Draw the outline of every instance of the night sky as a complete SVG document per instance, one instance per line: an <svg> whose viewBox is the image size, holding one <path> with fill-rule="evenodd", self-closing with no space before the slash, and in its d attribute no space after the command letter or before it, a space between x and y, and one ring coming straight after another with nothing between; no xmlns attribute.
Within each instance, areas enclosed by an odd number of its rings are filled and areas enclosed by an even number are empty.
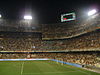
<svg viewBox="0 0 100 75"><path fill-rule="evenodd" d="M79 17L83 15L81 14L87 13L85 12L93 8L97 8L99 11L100 7L100 0L5 0L7 1L1 0L0 3L0 14L2 14L3 18L8 19L23 19L24 14L28 14L28 13L32 14L34 19L33 20L41 24L48 23L60 23L60 15L63 14L73 12L75 12L78 18Z"/></svg>

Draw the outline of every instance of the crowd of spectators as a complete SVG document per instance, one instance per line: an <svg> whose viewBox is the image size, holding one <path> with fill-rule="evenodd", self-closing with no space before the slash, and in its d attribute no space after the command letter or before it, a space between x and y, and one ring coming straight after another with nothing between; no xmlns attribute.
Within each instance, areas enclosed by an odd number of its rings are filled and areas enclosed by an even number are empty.
<svg viewBox="0 0 100 75"><path fill-rule="evenodd" d="M43 44L43 48L45 48L47 50L70 50L68 51L73 50L100 50L100 30L96 30L96 31L91 32L80 36L71 38L69 39L57 40L47 41L43 41L44 43Z"/></svg>
<svg viewBox="0 0 100 75"><path fill-rule="evenodd" d="M27 58L27 54L4 54L0 53L0 59L23 59Z"/></svg>
<svg viewBox="0 0 100 75"><path fill-rule="evenodd" d="M6 38L0 39L0 51L32 51L40 49L36 47L40 46L39 45L40 42L42 42L38 40L40 39L32 38L26 38L24 37L20 38L16 37L18 38Z"/></svg>
<svg viewBox="0 0 100 75"><path fill-rule="evenodd" d="M5 35L4 37L2 33L0 36L0 51L86 51L90 50L88 51L92 50L96 51L97 49L99 52L100 48L100 29L95 31L94 31L80 36L67 39L49 40L41 40L41 35L36 33L36 35L31 33L32 34L30 37L30 34L25 35L27 34L25 33L26 34L12 33L9 35L10 34L5 34Z"/></svg>
<svg viewBox="0 0 100 75"><path fill-rule="evenodd" d="M27 27L28 22L26 23L23 21L17 22L13 21L15 22L2 20L0 18L0 23L1 27L0 32L0 51L72 51L76 50L80 51L87 50L85 51L90 50L100 50L100 29L97 28L99 28L100 20L99 14L96 15L92 18L88 19L82 23L83 22L79 23L76 21L74 21L66 23L54 24L46 25L44 24L40 26L41 35L40 37L36 37L39 35L34 35L34 33L28 34L24 34L20 35L21 32L20 31L20 27L22 27L27 31L28 29L28 25ZM16 27L18 31L18 28L20 33L7 34L4 35L4 33L2 34L3 29L2 26L4 27L4 26L10 30L9 28L10 26L12 27L11 29L16 30ZM52 40L42 40L46 38L53 38ZM33 38L32 36L37 36ZM29 26L29 27L30 28L32 26ZM56 39L55 38L58 38L58 40ZM14 32L12 30L10 31ZM9 32L7 31L6 31L4 32ZM31 25L33 24L29 24ZM7 25L8 27L6 27ZM97 29L99 30L96 30ZM92 31L93 30L95 31ZM92 32L89 32L90 31Z"/></svg>

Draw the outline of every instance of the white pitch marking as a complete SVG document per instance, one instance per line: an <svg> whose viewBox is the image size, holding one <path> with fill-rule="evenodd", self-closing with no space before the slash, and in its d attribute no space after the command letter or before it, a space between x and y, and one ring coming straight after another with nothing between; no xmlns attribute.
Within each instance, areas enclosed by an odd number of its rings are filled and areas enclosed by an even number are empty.
<svg viewBox="0 0 100 75"><path fill-rule="evenodd" d="M23 61L21 68L21 75L23 74L24 64L24 63Z"/></svg>

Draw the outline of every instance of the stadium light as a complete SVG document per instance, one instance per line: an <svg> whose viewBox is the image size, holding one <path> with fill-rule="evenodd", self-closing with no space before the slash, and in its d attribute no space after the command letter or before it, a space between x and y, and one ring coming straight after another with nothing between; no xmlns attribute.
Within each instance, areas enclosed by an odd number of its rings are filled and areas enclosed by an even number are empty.
<svg viewBox="0 0 100 75"><path fill-rule="evenodd" d="M0 19L2 17L1 13L0 15Z"/></svg>
<svg viewBox="0 0 100 75"><path fill-rule="evenodd" d="M88 12L88 16L90 16L94 15L97 11L98 10L94 9Z"/></svg>
<svg viewBox="0 0 100 75"><path fill-rule="evenodd" d="M32 16L30 15L25 15L24 18L26 20L32 20Z"/></svg>

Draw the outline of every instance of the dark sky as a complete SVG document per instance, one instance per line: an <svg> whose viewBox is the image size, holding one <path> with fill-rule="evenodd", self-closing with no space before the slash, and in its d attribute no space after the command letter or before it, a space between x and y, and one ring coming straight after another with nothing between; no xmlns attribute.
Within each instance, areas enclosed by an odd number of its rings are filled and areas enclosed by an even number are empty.
<svg viewBox="0 0 100 75"><path fill-rule="evenodd" d="M27 14L28 13L33 12L30 14L32 14L34 19L33 20L39 23L60 23L60 15L65 13L74 12L76 13L78 17L88 10L94 8L100 9L100 1L98 0L5 0L5 1L3 0L1 1L0 2L0 13L2 14L3 18L12 19L22 19L25 13Z"/></svg>

